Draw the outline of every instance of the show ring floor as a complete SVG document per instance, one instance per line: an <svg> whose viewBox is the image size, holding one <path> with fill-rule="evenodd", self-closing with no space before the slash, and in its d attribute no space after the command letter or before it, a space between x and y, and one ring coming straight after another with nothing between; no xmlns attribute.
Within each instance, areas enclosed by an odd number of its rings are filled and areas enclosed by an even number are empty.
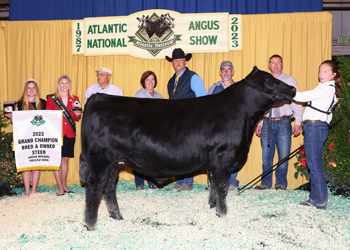
<svg viewBox="0 0 350 250"><path fill-rule="evenodd" d="M0 249L146 249L350 249L350 201L348 197L330 194L327 210L318 210L311 207L299 206L300 202L308 198L309 192L300 190L247 190L237 197L236 192L229 191L227 198L228 213L226 218L215 217L215 209L209 209L208 194L204 185L197 184L192 191L165 191L171 184L159 190L144 189L136 192L134 183L118 182L117 195L120 209L124 220L116 221L109 217L104 200L100 205L96 231L88 232L83 225L85 198L85 189L80 186L70 187L75 193L57 197L58 187L38 186L39 193L25 197L23 189L14 189L18 196L0 198Z"/></svg>

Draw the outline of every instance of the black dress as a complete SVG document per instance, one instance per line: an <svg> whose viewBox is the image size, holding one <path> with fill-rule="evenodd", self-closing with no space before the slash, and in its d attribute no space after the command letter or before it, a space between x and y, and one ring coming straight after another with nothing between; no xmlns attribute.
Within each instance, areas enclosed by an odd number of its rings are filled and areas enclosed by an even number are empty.
<svg viewBox="0 0 350 250"><path fill-rule="evenodd" d="M46 100L40 98L41 102L41 110L45 110L46 108ZM18 110L23 110L23 100L22 100L18 102L17 101L17 106ZM36 110L36 104L35 102L31 102L31 103L35 108Z"/></svg>

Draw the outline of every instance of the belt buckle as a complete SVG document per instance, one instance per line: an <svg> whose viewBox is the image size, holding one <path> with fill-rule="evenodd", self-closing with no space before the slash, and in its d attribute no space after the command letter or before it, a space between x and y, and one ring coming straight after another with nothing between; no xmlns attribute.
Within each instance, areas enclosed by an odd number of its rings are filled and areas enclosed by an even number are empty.
<svg viewBox="0 0 350 250"><path fill-rule="evenodd" d="M313 123L315 122L311 120L307 120L303 122L302 121L302 126L305 126L303 125Z"/></svg>

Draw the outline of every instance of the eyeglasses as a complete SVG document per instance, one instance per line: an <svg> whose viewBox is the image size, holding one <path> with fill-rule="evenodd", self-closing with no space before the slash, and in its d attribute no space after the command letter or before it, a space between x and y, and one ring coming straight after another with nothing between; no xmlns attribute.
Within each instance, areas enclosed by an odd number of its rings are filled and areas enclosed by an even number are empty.
<svg viewBox="0 0 350 250"><path fill-rule="evenodd" d="M96 73L96 77L101 76L105 76L109 74L104 73Z"/></svg>
<svg viewBox="0 0 350 250"><path fill-rule="evenodd" d="M224 72L229 72L233 70L233 68L222 68L221 71Z"/></svg>

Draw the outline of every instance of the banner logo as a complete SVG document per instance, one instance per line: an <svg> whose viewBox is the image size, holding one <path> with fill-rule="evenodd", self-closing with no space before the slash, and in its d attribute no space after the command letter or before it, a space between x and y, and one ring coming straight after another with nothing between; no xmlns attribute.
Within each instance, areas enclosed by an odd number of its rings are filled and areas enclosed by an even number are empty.
<svg viewBox="0 0 350 250"><path fill-rule="evenodd" d="M44 120L42 115L36 115L31 122L31 124L36 125L34 126L39 126L44 124L45 122L45 120Z"/></svg>
<svg viewBox="0 0 350 250"><path fill-rule="evenodd" d="M162 50L174 46L176 43L176 41L181 41L180 37L181 35L174 35L174 32L171 28L175 28L175 18L172 18L169 13L163 14L159 17L155 12L150 16L141 15L143 16L135 18L139 21L138 28L139 28L135 34L140 40L135 39L135 36L129 36L129 42L133 42L134 46L149 51L154 57ZM175 38L170 39L173 35Z"/></svg>
<svg viewBox="0 0 350 250"><path fill-rule="evenodd" d="M223 53L232 50L242 50L242 19L241 15L229 15L229 13L189 13L183 14L170 10L156 9L134 13L128 16L104 17L85 18L84 20L76 20L72 21L72 43L73 54L83 54L87 56L112 55L127 55L145 59L162 59L171 54L174 48L180 48L187 53Z"/></svg>

